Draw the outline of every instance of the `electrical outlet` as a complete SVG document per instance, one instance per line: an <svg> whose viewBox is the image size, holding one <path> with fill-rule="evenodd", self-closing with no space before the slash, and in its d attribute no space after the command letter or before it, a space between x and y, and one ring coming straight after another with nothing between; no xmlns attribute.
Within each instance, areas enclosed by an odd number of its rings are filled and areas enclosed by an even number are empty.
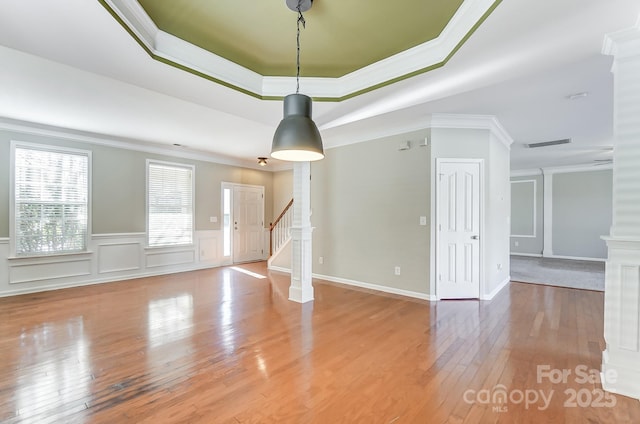
<svg viewBox="0 0 640 424"><path fill-rule="evenodd" d="M218 221L218 220L217 216L211 216L210 219L210 223L217 223Z"/></svg>
<svg viewBox="0 0 640 424"><path fill-rule="evenodd" d="M515 241L514 244L515 247L518 247L519 245L519 241Z"/></svg>
<svg viewBox="0 0 640 424"><path fill-rule="evenodd" d="M426 226L427 224L427 217L425 216L420 216L420 221L419 221L421 226Z"/></svg>
<svg viewBox="0 0 640 424"><path fill-rule="evenodd" d="M321 255L318 259L318 263L321 264L325 263L324 262L324 259Z"/></svg>
<svg viewBox="0 0 640 424"><path fill-rule="evenodd" d="M400 266L395 266L394 272L396 276L399 276L401 274L401 270Z"/></svg>

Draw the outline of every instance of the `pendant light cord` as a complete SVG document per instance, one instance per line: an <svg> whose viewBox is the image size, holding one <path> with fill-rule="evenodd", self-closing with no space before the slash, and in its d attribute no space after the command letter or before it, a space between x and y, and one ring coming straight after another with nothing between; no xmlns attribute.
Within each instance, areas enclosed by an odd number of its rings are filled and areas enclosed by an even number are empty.
<svg viewBox="0 0 640 424"><path fill-rule="evenodd" d="M306 28L306 23L303 15L301 11L301 4L302 0L299 0L297 8L298 13L297 26L297 51L296 62L297 66L296 83L296 94L299 94L299 88L300 82L299 84L300 74L300 24L302 23L303 28Z"/></svg>

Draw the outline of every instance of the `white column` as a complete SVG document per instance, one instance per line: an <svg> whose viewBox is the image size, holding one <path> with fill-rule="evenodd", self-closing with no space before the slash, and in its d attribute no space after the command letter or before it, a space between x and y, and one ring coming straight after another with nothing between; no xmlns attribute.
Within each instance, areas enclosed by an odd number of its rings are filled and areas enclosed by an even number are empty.
<svg viewBox="0 0 640 424"><path fill-rule="evenodd" d="M305 303L314 300L314 292L312 284L312 229L310 219L310 162L295 162L293 173L293 218L291 230L291 248L292 252L291 267L291 284L289 290L289 300L301 303Z"/></svg>
<svg viewBox="0 0 640 424"><path fill-rule="evenodd" d="M640 26L612 34L606 37L603 53L614 56L614 146L613 191L613 222L610 236L605 238L608 246L608 257L605 276L604 335L607 349L603 352L602 373L603 387L607 390L640 399Z"/></svg>
<svg viewBox="0 0 640 424"><path fill-rule="evenodd" d="M542 176L543 180L543 248L542 257L553 257L553 211L552 207L553 203L553 173L547 170L543 170Z"/></svg>

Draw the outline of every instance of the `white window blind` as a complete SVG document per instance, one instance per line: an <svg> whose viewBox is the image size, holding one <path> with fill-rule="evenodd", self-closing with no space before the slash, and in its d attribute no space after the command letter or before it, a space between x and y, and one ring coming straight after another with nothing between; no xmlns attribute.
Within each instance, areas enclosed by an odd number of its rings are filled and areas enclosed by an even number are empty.
<svg viewBox="0 0 640 424"><path fill-rule="evenodd" d="M151 247L191 244L193 239L193 168L162 163L148 162L148 243Z"/></svg>
<svg viewBox="0 0 640 424"><path fill-rule="evenodd" d="M83 251L87 249L88 220L89 160L88 154L46 150L16 146L14 153L14 230L16 255L45 254Z"/></svg>

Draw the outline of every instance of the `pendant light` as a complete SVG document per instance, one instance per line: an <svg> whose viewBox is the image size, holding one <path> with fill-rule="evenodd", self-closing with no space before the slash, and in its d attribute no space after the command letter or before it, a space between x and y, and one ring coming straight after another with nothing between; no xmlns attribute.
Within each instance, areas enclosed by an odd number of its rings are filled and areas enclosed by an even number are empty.
<svg viewBox="0 0 640 424"><path fill-rule="evenodd" d="M283 117L274 134L271 154L272 158L288 161L314 161L324 158L322 140L318 129L312 118L312 101L310 97L299 93L300 65L300 25L306 25L302 12L310 9L313 0L286 0L287 6L298 14L297 21L297 56L296 93L288 95L284 98Z"/></svg>

